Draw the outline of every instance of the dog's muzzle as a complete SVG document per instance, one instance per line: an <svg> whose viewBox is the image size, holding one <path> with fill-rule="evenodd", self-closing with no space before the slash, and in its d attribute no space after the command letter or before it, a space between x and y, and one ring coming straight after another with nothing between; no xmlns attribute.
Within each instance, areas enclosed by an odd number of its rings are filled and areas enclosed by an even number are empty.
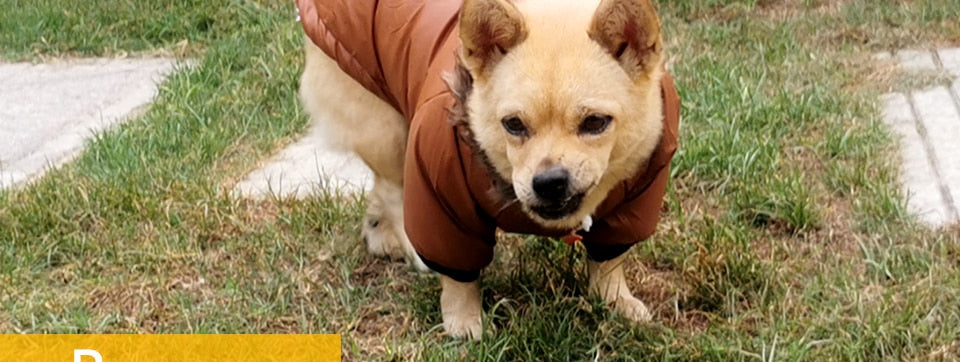
<svg viewBox="0 0 960 362"><path fill-rule="evenodd" d="M532 188L537 198L536 204L530 206L530 209L539 216L547 220L554 220L563 218L575 212L579 207L584 195L583 193L573 193L571 187L571 178L569 172L564 168L559 166L555 166L535 176L532 181Z"/></svg>

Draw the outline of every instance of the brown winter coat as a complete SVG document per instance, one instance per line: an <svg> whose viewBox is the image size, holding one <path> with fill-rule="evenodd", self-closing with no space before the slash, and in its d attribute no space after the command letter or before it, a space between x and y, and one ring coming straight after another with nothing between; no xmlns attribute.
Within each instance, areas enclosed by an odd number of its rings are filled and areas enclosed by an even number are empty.
<svg viewBox="0 0 960 362"><path fill-rule="evenodd" d="M496 228L511 232L556 236L567 234L572 230L544 230L523 213L518 204L496 196L490 174L483 161L474 156L470 141L450 121L450 112L456 101L441 76L454 70L459 40L457 33L457 17L461 2L457 0L297 0L304 29L309 38L363 86L394 107L409 120L404 179L404 207L406 231L413 245L427 265L437 271L462 281L473 280L492 259ZM615 187L593 215L594 224L589 232L580 231L590 256L596 260L606 260L617 256L634 244L651 236L657 224L669 175L669 163L676 149L679 118L679 98L668 73L661 83L664 104L663 136L654 154L638 174Z"/></svg>

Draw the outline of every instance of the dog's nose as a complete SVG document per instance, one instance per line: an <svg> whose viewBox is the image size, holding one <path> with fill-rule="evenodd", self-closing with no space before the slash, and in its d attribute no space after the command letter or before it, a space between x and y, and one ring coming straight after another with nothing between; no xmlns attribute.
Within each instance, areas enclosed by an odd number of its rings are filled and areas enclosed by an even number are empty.
<svg viewBox="0 0 960 362"><path fill-rule="evenodd" d="M557 202L563 201L566 197L570 180L570 173L564 168L559 166L555 166L537 175L533 179L533 189L535 193L541 200Z"/></svg>

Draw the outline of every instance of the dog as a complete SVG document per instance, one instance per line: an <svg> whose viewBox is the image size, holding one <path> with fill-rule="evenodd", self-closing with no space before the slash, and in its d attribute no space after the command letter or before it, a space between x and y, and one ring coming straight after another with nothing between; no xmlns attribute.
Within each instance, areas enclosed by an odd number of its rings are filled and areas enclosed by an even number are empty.
<svg viewBox="0 0 960 362"><path fill-rule="evenodd" d="M622 269L626 250L654 234L669 176L669 163L677 147L680 102L666 67L660 20L649 0L404 0L296 0L306 35L305 64L300 87L300 101L315 124L322 126L339 146L356 153L376 176L361 230L370 254L409 261L416 269L438 271L442 286L440 304L445 332L455 337L480 339L482 332L480 290L477 281L481 270L492 260L497 229L583 241L588 254L589 290L626 319L641 322L652 319L647 307L630 292Z"/></svg>

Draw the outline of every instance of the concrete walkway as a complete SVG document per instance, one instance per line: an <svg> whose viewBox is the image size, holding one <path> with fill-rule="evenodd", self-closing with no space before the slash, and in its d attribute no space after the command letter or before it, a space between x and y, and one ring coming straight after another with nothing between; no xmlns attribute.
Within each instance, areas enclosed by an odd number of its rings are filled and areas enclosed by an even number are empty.
<svg viewBox="0 0 960 362"><path fill-rule="evenodd" d="M953 78L951 86L938 86L906 93L891 93L883 96L884 118L894 132L901 137L901 155L903 163L901 181L908 198L908 209L922 221L934 227L960 222L960 48L929 51L904 50L893 54L880 55L881 58L891 58L907 71L936 71L949 73Z"/></svg>
<svg viewBox="0 0 960 362"><path fill-rule="evenodd" d="M175 69L175 61L171 59L154 58L150 59L96 59L61 61L42 64L18 63L0 63L0 189L37 177L50 167L56 167L70 160L80 152L86 140L99 132L126 119L139 108L149 103L157 93L156 85Z"/></svg>
<svg viewBox="0 0 960 362"><path fill-rule="evenodd" d="M270 197L288 197L303 198L315 194L320 190L325 190L343 195L357 195L371 189L373 185L373 174L356 155L337 150L327 145L322 127L313 127L299 140L268 160L258 169L248 175L234 187L234 193L240 196L257 198Z"/></svg>

